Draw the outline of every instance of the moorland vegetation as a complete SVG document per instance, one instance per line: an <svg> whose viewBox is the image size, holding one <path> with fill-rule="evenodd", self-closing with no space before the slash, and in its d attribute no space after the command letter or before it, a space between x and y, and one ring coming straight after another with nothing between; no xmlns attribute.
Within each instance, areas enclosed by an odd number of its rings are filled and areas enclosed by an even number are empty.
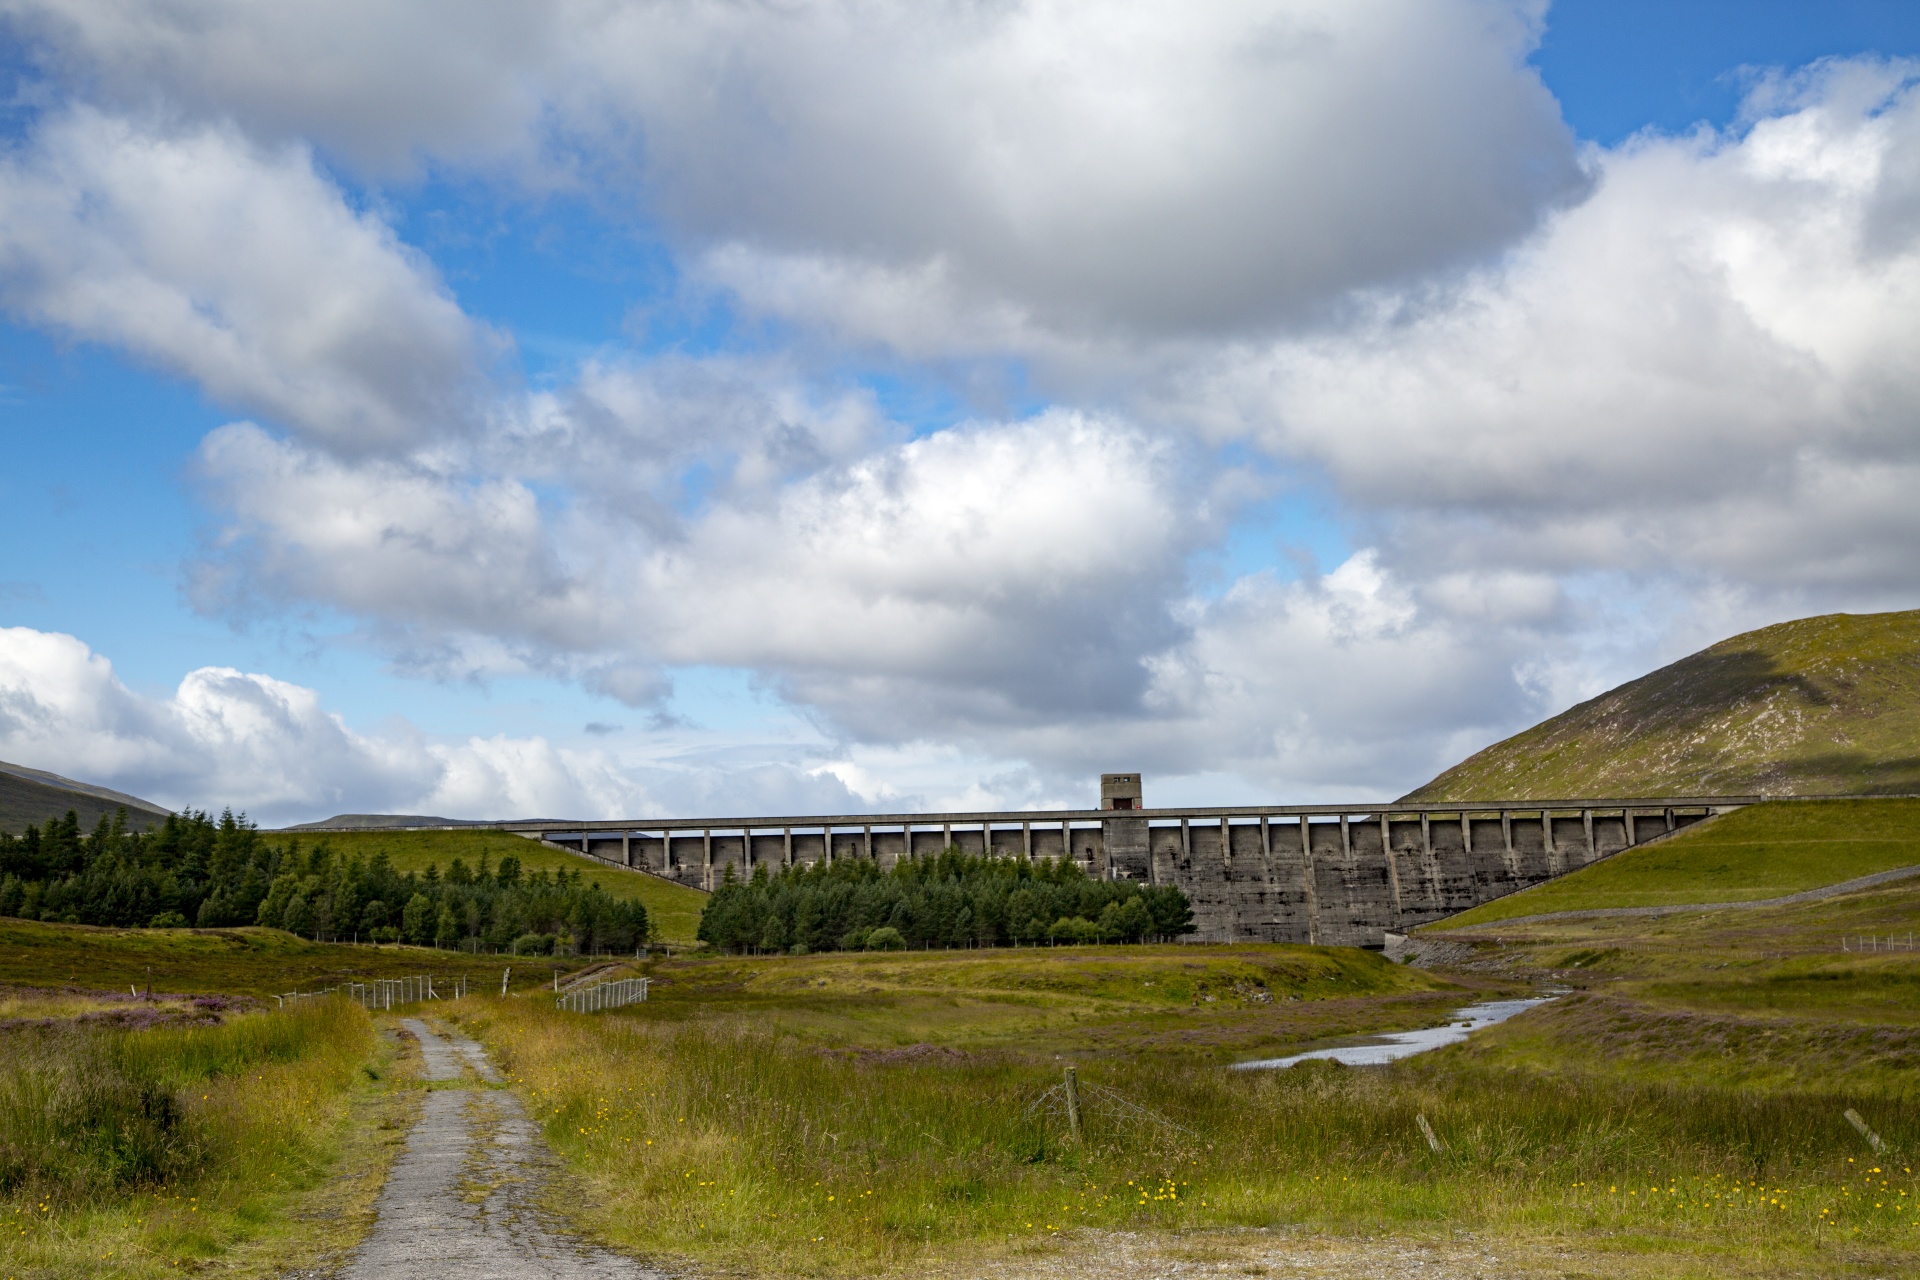
<svg viewBox="0 0 1920 1280"><path fill-rule="evenodd" d="M1175 947L681 959L653 963L656 997L607 1017L568 1014L526 1001L477 1003L456 1016L489 1043L546 1126L547 1138L593 1190L575 1210L593 1231L641 1255L782 1275L902 1274L1103 1247L1111 1233L1198 1233L1224 1261L1244 1229L1249 1263L1272 1237L1447 1239L1467 1231L1508 1251L1545 1253L1541 1274L1841 1276L1897 1273L1920 1242L1920 1186L1911 1152L1920 1140L1920 956L1840 954L1837 936L1913 920L1920 889L1908 884L1815 904L1669 922L1624 921L1483 943L1465 969L1434 976L1352 950L1285 946ZM1555 1001L1459 1045L1377 1069L1308 1063L1284 1072L1230 1072L1228 1063L1443 1020L1473 998L1538 993L1545 982L1567 990ZM1082 1108L1076 1137L1060 1089L1064 1064L1075 1064ZM1846 1117L1856 1113L1886 1146L1872 1147Z"/></svg>
<svg viewBox="0 0 1920 1280"><path fill-rule="evenodd" d="M1747 795L1904 795L1920 791L1920 610L1861 615L1834 614L1789 621L1735 636L1593 698L1470 757L1404 797L1411 801L1521 800L1531 798Z"/></svg>
<svg viewBox="0 0 1920 1280"><path fill-rule="evenodd" d="M1900 882L1811 903L1665 917L1556 921L1450 933L1451 967L1433 972L1354 949L1274 945L1112 945L751 955L705 952L595 966L596 977L642 972L654 980L648 1001L597 1015L555 1009L547 966L513 963L511 996L489 979L464 999L409 1006L407 1015L454 1023L483 1041L580 1190L554 1205L590 1236L677 1271L800 1277L1091 1271L1117 1249L1165 1248L1244 1275L1276 1270L1275 1249L1410 1251L1472 1243L1502 1274L1640 1277L1900 1275L1920 1244L1920 954L1840 950L1842 936L1904 933L1920 922L1920 884ZM475 965L456 951L331 946L268 930L112 930L44 922L0 922L0 982L69 986L0 1000L0 1148L67 1142L0 1188L0 1274L160 1276L211 1263L230 1276L279 1274L318 1255L266 1244L325 1229L333 1256L350 1245L419 1087L392 1059L407 1043L390 1019L337 1000L257 1013L229 1001L206 1027L169 1024L192 1003L128 996L129 977L199 973L203 990L284 990L288 966ZM1750 875L1755 847L1785 851L1791 877L1852 872L1900 827L1847 821L1841 806L1760 806L1702 859ZM1560 998L1454 1046L1382 1068L1233 1072L1231 1064L1447 1021L1466 1002L1545 990ZM113 977L119 1009L155 1009L152 1030L106 1021ZM1624 889L1648 893L1689 867L1648 865ZM329 1187L362 1187L352 1213L318 1208ZM1077 1068L1078 1132L1063 1105L1066 1066ZM324 1037L296 1024L325 1014Z"/></svg>
<svg viewBox="0 0 1920 1280"><path fill-rule="evenodd" d="M397 871L385 855L338 857L324 838L305 847L298 837L271 839L229 811L216 821L204 813L173 814L155 830L130 831L123 811L84 836L72 811L65 819L28 827L20 838L0 832L0 915L68 923L121 926L217 928L258 924L316 940L404 941L423 946L529 952L626 951L646 942L649 924L645 904L615 897L574 871L525 871L511 854L492 864L483 850L476 867L455 856L444 875L434 862L421 871Z"/></svg>
<svg viewBox="0 0 1920 1280"><path fill-rule="evenodd" d="M722 951L764 953L1123 942L1173 938L1194 931L1190 902L1178 888L1093 879L1070 860L975 856L951 848L936 856L905 859L884 873L869 859L849 859L769 873L763 865L744 882L729 874L706 905L699 927L698 939Z"/></svg>
<svg viewBox="0 0 1920 1280"><path fill-rule="evenodd" d="M381 1137L400 1117L388 1080L392 1052L365 1011L341 999L280 1011L228 1009L199 1017L167 1015L132 1024L78 1017L19 1018L0 1029L0 1274L24 1277L160 1276L220 1263L228 1274L274 1276L351 1241L358 1208L377 1190Z"/></svg>

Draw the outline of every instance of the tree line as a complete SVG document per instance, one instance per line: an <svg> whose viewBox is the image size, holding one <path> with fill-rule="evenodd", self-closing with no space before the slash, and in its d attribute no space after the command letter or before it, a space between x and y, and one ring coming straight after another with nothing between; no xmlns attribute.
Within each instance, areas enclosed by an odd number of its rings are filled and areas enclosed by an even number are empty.
<svg viewBox="0 0 1920 1280"><path fill-rule="evenodd" d="M742 881L731 870L704 907L698 939L722 950L754 953L1138 941L1170 938L1193 931L1191 904L1180 889L1092 879L1072 861L967 855L950 848L942 854L905 860L884 873L870 860L854 859L789 868L772 875L763 865Z"/></svg>
<svg viewBox="0 0 1920 1280"><path fill-rule="evenodd" d="M443 876L436 862L423 872L397 872L383 851L368 859L337 856L323 840L304 847L299 839L269 841L243 815L171 814L156 830L131 831L124 809L83 835L75 812L26 829L20 837L0 832L0 915L69 923L137 927L265 925L321 941L402 941L439 947L527 952L624 951L646 942L650 925L643 903L617 899L576 872L526 872L511 854L492 866L484 852L475 868L456 856Z"/></svg>

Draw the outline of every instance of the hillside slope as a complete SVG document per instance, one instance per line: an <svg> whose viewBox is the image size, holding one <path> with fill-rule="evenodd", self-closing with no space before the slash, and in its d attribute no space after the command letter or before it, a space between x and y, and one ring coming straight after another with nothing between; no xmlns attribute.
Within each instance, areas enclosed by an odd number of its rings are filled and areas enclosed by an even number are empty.
<svg viewBox="0 0 1920 1280"><path fill-rule="evenodd" d="M1470 757L1405 797L1411 801L1518 800L1529 798L1694 795L1863 795L1920 793L1920 610L1868 615L1834 614L1792 621L1736 636L1597 697Z"/></svg>
<svg viewBox="0 0 1920 1280"><path fill-rule="evenodd" d="M1759 901L1832 885L1892 869L1920 865L1920 800L1863 799L1761 804L1744 807L1647 846L1627 850L1540 885L1495 900L1428 927L1433 930L1455 929L1550 912Z"/></svg>
<svg viewBox="0 0 1920 1280"><path fill-rule="evenodd" d="M469 867L477 866L483 854L494 860L511 853L527 871L565 871L576 873L618 898L637 898L646 905L659 941L691 947L708 894L644 872L626 870L515 835L493 830L396 831L347 831L293 828L275 835L299 833L304 845L324 844L343 857L370 858L384 852L396 870L422 872L431 864L447 870L456 856L464 859Z"/></svg>
<svg viewBox="0 0 1920 1280"><path fill-rule="evenodd" d="M130 824L135 829L164 820L168 812L164 807L137 797L68 779L56 774L0 761L0 830L17 835L28 825L39 825L50 819L63 818L69 810L76 811L82 830L91 829L103 815L110 816L121 806L128 808Z"/></svg>

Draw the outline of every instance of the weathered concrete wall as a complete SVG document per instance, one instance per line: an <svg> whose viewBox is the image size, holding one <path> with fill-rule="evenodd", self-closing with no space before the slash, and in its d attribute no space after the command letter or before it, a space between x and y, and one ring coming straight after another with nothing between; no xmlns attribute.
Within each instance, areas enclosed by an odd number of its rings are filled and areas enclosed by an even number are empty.
<svg viewBox="0 0 1920 1280"><path fill-rule="evenodd" d="M1580 801L1499 808L1389 806L1369 812L1270 809L1190 815L1152 810L1133 815L905 815L806 827L804 819L738 820L701 829L682 821L665 830L608 829L564 832L527 826L530 834L704 890L764 868L813 865L825 859L871 858L885 871L905 857L934 855L951 844L965 853L1038 858L1070 857L1091 875L1179 886L1192 901L1199 941L1277 941L1377 947L1392 933L1447 916L1555 877L1755 799L1741 797L1712 800L1650 801L1616 806Z"/></svg>

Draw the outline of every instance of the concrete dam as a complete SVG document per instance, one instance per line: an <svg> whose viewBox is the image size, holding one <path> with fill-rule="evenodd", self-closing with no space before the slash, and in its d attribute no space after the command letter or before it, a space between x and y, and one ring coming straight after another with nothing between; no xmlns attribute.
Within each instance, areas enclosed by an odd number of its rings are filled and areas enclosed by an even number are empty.
<svg viewBox="0 0 1920 1280"><path fill-rule="evenodd" d="M1145 809L1137 806L1138 785L1103 788L1103 792L1133 790L1134 796L1105 794L1098 810L569 822L508 822L493 825L594 858L710 891L731 869L736 876L848 859L868 859L885 871L904 858L933 855L952 845L965 853L1032 859L1070 859L1091 876L1178 886L1192 902L1198 942L1268 941L1380 948L1386 934L1443 918L1652 841L1762 797L1537 800L1505 805L1484 803Z"/></svg>

